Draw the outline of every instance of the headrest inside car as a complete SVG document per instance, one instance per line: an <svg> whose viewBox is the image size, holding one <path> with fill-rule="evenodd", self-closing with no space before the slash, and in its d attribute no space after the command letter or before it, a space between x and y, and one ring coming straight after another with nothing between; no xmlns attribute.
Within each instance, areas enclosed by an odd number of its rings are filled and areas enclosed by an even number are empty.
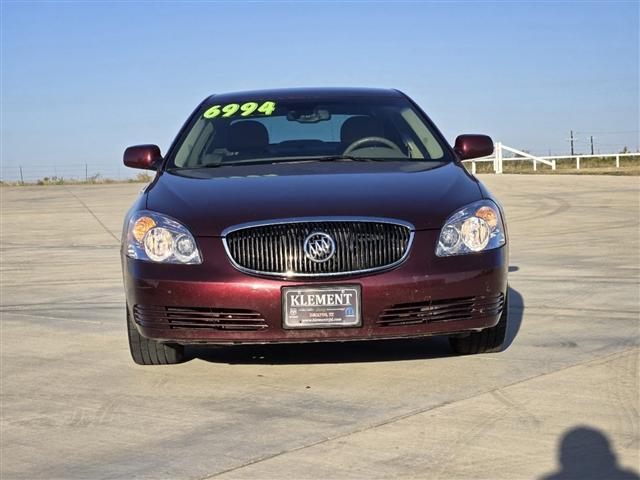
<svg viewBox="0 0 640 480"><path fill-rule="evenodd" d="M357 140L367 137L384 137L384 129L382 124L377 120L369 116L355 116L346 120L341 127L341 142L346 145L350 145Z"/></svg>
<svg viewBox="0 0 640 480"><path fill-rule="evenodd" d="M228 149L232 150L260 149L268 146L269 142L268 132L265 126L259 122L250 120L233 123L229 128Z"/></svg>

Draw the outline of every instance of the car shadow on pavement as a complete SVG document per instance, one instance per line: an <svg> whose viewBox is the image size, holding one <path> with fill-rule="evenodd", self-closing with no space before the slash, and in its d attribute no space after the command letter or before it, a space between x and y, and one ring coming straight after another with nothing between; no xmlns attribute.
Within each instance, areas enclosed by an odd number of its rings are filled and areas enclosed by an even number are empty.
<svg viewBox="0 0 640 480"><path fill-rule="evenodd" d="M638 473L620 466L608 437L599 430L588 426L577 426L564 433L558 447L558 453L559 471L543 476L539 480L566 480L573 479L588 480L605 479L628 480L640 480Z"/></svg>
<svg viewBox="0 0 640 480"><path fill-rule="evenodd" d="M511 287L508 288L509 296L509 321L507 327L506 337L503 351L509 348L514 341L520 329L522 323L525 306L523 297L518 291ZM510 272L512 268L519 268L517 267L510 267Z"/></svg>
<svg viewBox="0 0 640 480"><path fill-rule="evenodd" d="M446 336L424 337L426 338L362 341L306 343L298 344L233 345L209 346L189 346L186 351L186 360L199 359L214 363L243 364L314 364L380 362L438 358L454 356ZM520 328L524 307L522 295L509 286L509 321L504 351L512 344Z"/></svg>
<svg viewBox="0 0 640 480"><path fill-rule="evenodd" d="M405 339L361 341L288 344L244 345L203 347L194 346L187 349L188 359L195 358L216 363L243 364L268 364L272 365L301 364L320 364L397 361L444 357L454 355L451 351L446 337L429 337L420 339Z"/></svg>

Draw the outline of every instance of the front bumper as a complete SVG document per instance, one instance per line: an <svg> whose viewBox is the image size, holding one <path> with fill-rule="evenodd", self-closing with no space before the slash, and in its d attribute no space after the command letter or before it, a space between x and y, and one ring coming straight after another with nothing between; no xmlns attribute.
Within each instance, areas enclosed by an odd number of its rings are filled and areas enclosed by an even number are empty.
<svg viewBox="0 0 640 480"><path fill-rule="evenodd" d="M483 253L441 258L434 253L439 231L417 231L408 258L393 270L361 276L296 280L275 279L252 276L236 270L231 264L225 252L221 238L205 237L196 239L204 257L201 265L161 265L123 257L123 274L129 312L142 336L160 341L188 344L193 343L253 343L339 341L415 337L464 332L492 327L499 321L501 305L507 290L508 253L507 246ZM361 327L284 330L282 322L281 289L286 286L315 285L360 285L362 289L361 305L362 323ZM183 308L208 307L223 311L249 311L257 313L263 322L259 330L221 329L215 326L192 328L177 327L168 322L164 316L143 315L139 312L158 312L167 307ZM406 311L425 312L437 307L439 313L414 322L382 322L391 312ZM462 311L461 306L470 303L474 306ZM484 308L490 304L495 308Z"/></svg>

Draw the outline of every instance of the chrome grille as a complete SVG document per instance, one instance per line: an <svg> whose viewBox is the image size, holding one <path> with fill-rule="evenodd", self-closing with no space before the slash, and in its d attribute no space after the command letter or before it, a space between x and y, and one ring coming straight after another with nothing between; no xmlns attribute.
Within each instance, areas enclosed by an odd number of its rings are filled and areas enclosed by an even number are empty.
<svg viewBox="0 0 640 480"><path fill-rule="evenodd" d="M236 267L241 270L260 274L282 276L310 276L341 275L362 272L367 272L390 268L400 263L408 253L412 232L409 225L380 221L346 220L333 220L329 221L301 221L253 226L236 229L226 234L224 239L227 252ZM315 263L304 253L304 241L310 234L318 232L328 234L333 239L335 246L335 254L325 261Z"/></svg>
<svg viewBox="0 0 640 480"><path fill-rule="evenodd" d="M500 315L504 304L503 293L492 296L464 297L454 299L434 300L423 302L394 305L382 311L377 322L380 326L394 326L411 325L436 322L457 321Z"/></svg>

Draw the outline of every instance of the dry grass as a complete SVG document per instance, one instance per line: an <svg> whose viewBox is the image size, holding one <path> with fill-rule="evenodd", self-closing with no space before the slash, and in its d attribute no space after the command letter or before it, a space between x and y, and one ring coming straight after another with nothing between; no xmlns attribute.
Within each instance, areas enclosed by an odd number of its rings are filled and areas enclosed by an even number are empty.
<svg viewBox="0 0 640 480"><path fill-rule="evenodd" d="M37 186L60 185L99 185L121 183L150 183L153 179L153 175L146 172L139 172L136 177L119 180L101 177L100 175L96 175L85 180L70 179L66 179L63 177L44 177L35 181L29 181L22 183L18 181L0 181L0 186Z"/></svg>

